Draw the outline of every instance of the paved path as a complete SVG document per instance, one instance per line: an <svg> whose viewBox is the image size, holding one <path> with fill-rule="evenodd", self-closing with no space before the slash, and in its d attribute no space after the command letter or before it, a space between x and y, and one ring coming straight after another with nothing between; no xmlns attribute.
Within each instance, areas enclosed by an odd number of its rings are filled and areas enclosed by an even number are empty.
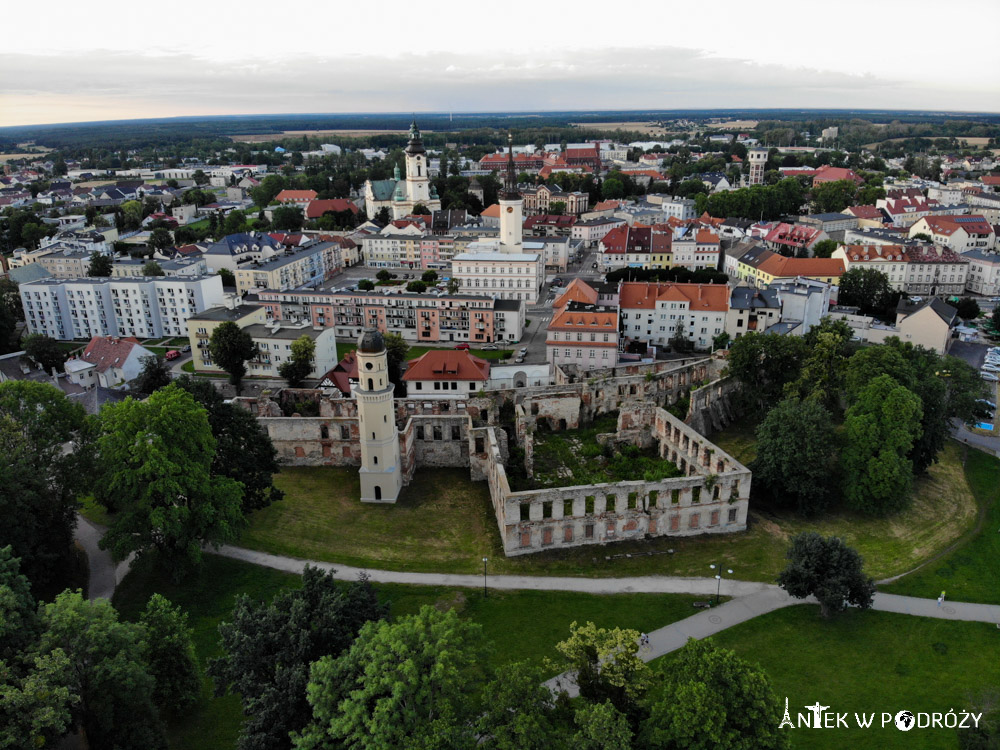
<svg viewBox="0 0 1000 750"><path fill-rule="evenodd" d="M116 587L116 567L110 553L99 548L98 543L105 533L105 529L91 522L81 515L77 514L77 522L74 538L82 547L87 555L89 570L88 598L92 600L100 598L110 599Z"/></svg>

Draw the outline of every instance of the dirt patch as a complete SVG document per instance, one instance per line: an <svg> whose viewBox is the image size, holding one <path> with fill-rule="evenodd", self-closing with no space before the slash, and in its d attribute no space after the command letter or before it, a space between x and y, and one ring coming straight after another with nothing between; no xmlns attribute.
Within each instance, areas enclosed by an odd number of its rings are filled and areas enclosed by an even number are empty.
<svg viewBox="0 0 1000 750"><path fill-rule="evenodd" d="M24 153L0 154L0 163L3 163L23 159L33 160L44 158L46 153L52 150L51 149L40 147L38 147L40 151L44 151L44 153Z"/></svg>
<svg viewBox="0 0 1000 750"><path fill-rule="evenodd" d="M713 124L708 124L707 127L715 129L752 129L757 127L759 121L749 120L733 120L728 122Z"/></svg>
<svg viewBox="0 0 1000 750"><path fill-rule="evenodd" d="M467 599L464 592L460 590L456 590L440 598L434 603L434 607L441 612L446 612L452 609L459 613L463 611L467 603Z"/></svg>

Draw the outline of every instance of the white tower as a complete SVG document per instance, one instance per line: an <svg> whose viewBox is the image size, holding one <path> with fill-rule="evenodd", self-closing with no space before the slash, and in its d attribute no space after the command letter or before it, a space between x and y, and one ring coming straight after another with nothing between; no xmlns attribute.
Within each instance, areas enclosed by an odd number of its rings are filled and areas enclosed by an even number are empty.
<svg viewBox="0 0 1000 750"><path fill-rule="evenodd" d="M406 170L406 190L407 200L415 205L421 203L426 205L431 201L430 182L428 174L426 152L423 145L419 130L414 121L411 125L409 142L404 151Z"/></svg>
<svg viewBox="0 0 1000 750"><path fill-rule="evenodd" d="M749 171L746 183L748 185L762 185L764 181L764 173L768 155L768 149L753 148L748 151Z"/></svg>
<svg viewBox="0 0 1000 750"><path fill-rule="evenodd" d="M358 383L355 393L357 402L361 443L361 457L360 480L362 502L396 503L402 486L401 460L398 434L395 421L393 395L394 386L389 377L386 348L381 333L374 329L366 329L359 338L357 351L358 367Z"/></svg>
<svg viewBox="0 0 1000 750"><path fill-rule="evenodd" d="M504 187L499 193L500 216L500 252L507 253L523 253L523 199L517 188L517 183L512 148L512 135L508 133L508 144L509 148L507 166L504 182Z"/></svg>

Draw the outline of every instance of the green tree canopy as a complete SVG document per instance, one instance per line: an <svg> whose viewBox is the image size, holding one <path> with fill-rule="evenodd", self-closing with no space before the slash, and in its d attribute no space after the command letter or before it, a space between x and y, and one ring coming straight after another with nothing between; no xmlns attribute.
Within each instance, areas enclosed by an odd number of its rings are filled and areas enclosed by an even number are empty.
<svg viewBox="0 0 1000 750"><path fill-rule="evenodd" d="M62 371L66 356L56 340L44 334L37 333L26 336L22 339L22 346L27 356L45 370L50 373L54 370Z"/></svg>
<svg viewBox="0 0 1000 750"><path fill-rule="evenodd" d="M285 378L290 388L299 388L312 371L314 366L315 342L309 335L304 334L291 343L291 356L279 365L278 371L280 376Z"/></svg>
<svg viewBox="0 0 1000 750"><path fill-rule="evenodd" d="M830 477L836 474L837 455L836 438L830 413L820 402L791 397L783 400L770 410L757 429L756 457L751 464L756 489L758 484L765 489L769 498L779 505L792 508L803 514L813 514L823 511L833 498Z"/></svg>
<svg viewBox="0 0 1000 750"><path fill-rule="evenodd" d="M739 381L743 397L754 412L761 414L781 398L785 385L797 379L806 353L806 345L801 337L750 332L737 339L730 348L727 363L728 373Z"/></svg>
<svg viewBox="0 0 1000 750"><path fill-rule="evenodd" d="M147 397L155 391L168 385L172 382L169 365L165 359L158 355L141 357L142 368L132 385L136 392L143 397Z"/></svg>
<svg viewBox="0 0 1000 750"><path fill-rule="evenodd" d="M272 213L272 225L275 229L287 231L297 231L303 228L304 218L301 208L293 206L282 206L274 209Z"/></svg>
<svg viewBox="0 0 1000 750"><path fill-rule="evenodd" d="M20 346L15 339L18 321L23 320L24 314L17 284L9 279L3 277L0 281L0 355L19 350Z"/></svg>
<svg viewBox="0 0 1000 750"><path fill-rule="evenodd" d="M154 260L149 260L142 266L142 276L165 276L165 272L158 262Z"/></svg>
<svg viewBox="0 0 1000 750"><path fill-rule="evenodd" d="M427 287L427 284L420 280L415 280L408 283L406 287L407 291L418 293L422 293L426 291Z"/></svg>
<svg viewBox="0 0 1000 750"><path fill-rule="evenodd" d="M209 341L209 348L213 361L222 369L229 374L230 381L235 387L238 394L241 390L242 380L246 373L246 361L258 355L258 349L250 334L240 328L235 322L227 321L214 328Z"/></svg>
<svg viewBox="0 0 1000 750"><path fill-rule="evenodd" d="M472 721L481 714L478 696L484 682L487 653L480 625L461 620L453 609L444 612L426 605L416 614L399 618L394 622L367 622L348 651L337 657L326 656L313 665L307 693L313 712L313 720L294 742L299 750L313 750L337 744L361 750L402 747L426 750L441 748L474 748Z"/></svg>
<svg viewBox="0 0 1000 750"><path fill-rule="evenodd" d="M212 434L216 441L215 457L212 466L213 475L229 477L243 485L243 508L245 513L260 509L283 499L283 492L273 485L273 475L280 471L276 450L267 432L248 410L232 403L228 403L210 381L185 375L175 381L177 385L191 394L198 403L206 409Z"/></svg>
<svg viewBox="0 0 1000 750"><path fill-rule="evenodd" d="M358 289L364 291L372 291L375 287L375 283L368 279L363 279L358 282Z"/></svg>
<svg viewBox="0 0 1000 750"><path fill-rule="evenodd" d="M476 734L480 737L478 747L482 750L556 750L567 747L564 736L565 711L560 707L549 688L543 684L545 679L540 667L529 662L516 662L499 667L495 676L484 688L482 700L482 713L476 723Z"/></svg>
<svg viewBox="0 0 1000 750"><path fill-rule="evenodd" d="M880 375L869 382L859 393L856 401L847 411L844 424L845 446L842 455L845 482L844 495L849 506L856 510L875 515L882 515L901 509L908 502L914 467L908 455L919 434L922 410L920 398L887 375Z"/></svg>
<svg viewBox="0 0 1000 750"><path fill-rule="evenodd" d="M241 695L245 720L238 744L240 750L263 748L274 750L291 747L290 732L303 730L313 716L306 695L311 663L327 656L336 658L350 647L365 622L385 619L388 607L379 603L374 590L365 578L351 584L335 581L333 574L306 565L301 588L281 591L269 603L255 602L245 595L237 597L230 621L221 623L219 629L224 656L209 662L208 673L215 682L217 695L232 692Z"/></svg>
<svg viewBox="0 0 1000 750"><path fill-rule="evenodd" d="M89 440L85 412L81 406L70 401L61 390L49 384L29 381L8 381L0 384L0 482L0 547L11 546L13 555L21 560L20 568L34 585L44 585L54 578L67 563L67 558L71 549L78 493L85 488L88 476ZM72 441L76 446L76 450L66 452L63 447Z"/></svg>
<svg viewBox="0 0 1000 750"><path fill-rule="evenodd" d="M432 284L436 282L438 278L437 272L433 270L426 270L422 275L421 279L424 283L428 284Z"/></svg>
<svg viewBox="0 0 1000 750"><path fill-rule="evenodd" d="M662 669L662 692L651 704L650 718L643 727L641 747L659 750L689 749L710 750L776 750L789 747L788 735L778 728L781 716L781 708L764 670L736 655L733 651L715 646L710 639L697 641L692 638L677 654L676 659Z"/></svg>
<svg viewBox="0 0 1000 750"><path fill-rule="evenodd" d="M88 269L88 277L109 277L112 275L113 259L110 255L106 255L95 251L90 255L90 263Z"/></svg>
<svg viewBox="0 0 1000 750"><path fill-rule="evenodd" d="M813 207L817 213L833 213L840 212L849 206L854 205L857 193L857 186L851 179L825 182L813 185L811 192Z"/></svg>
<svg viewBox="0 0 1000 750"><path fill-rule="evenodd" d="M169 230L162 227L158 227L152 231L147 245L155 250L162 250L173 245L174 240Z"/></svg>
<svg viewBox="0 0 1000 750"><path fill-rule="evenodd" d="M216 448L206 412L188 392L173 384L155 392L143 403L130 398L104 408L99 416L100 432L97 442L98 457L94 496L107 508L117 511L112 525L100 544L122 560L132 551L142 555L154 549L159 552L177 580L201 560L201 546L206 543L217 545L235 540L245 522L242 506L242 484L230 478L211 474Z"/></svg>
<svg viewBox="0 0 1000 750"><path fill-rule="evenodd" d="M893 290L887 274L874 268L860 268L854 267L845 272L840 278L838 302L841 305L858 307L863 315L875 315L884 314L897 298L897 293Z"/></svg>
<svg viewBox="0 0 1000 750"><path fill-rule="evenodd" d="M147 606L140 619L141 635L139 645L143 660L155 684L153 695L154 702L163 712L178 715L194 704L199 695L201 687L200 674L192 640L193 631L187 624L188 619L185 613L160 594L154 593L147 602Z"/></svg>
<svg viewBox="0 0 1000 750"><path fill-rule="evenodd" d="M862 558L856 551L849 547L838 537L824 537L814 532L804 532L795 536L786 554L788 565L778 578L779 585L797 599L814 595L819 602L822 617L828 617L833 613L843 611L848 604L865 609L871 607L875 590L873 579L864 575Z"/></svg>
<svg viewBox="0 0 1000 750"><path fill-rule="evenodd" d="M968 297L962 297L955 305L959 316L964 320L973 320L977 318L981 312L980 307L975 299Z"/></svg>
<svg viewBox="0 0 1000 750"><path fill-rule="evenodd" d="M814 257L826 258L830 258L832 254L837 248L839 244L834 240L826 239L818 242L813 246L812 251Z"/></svg>

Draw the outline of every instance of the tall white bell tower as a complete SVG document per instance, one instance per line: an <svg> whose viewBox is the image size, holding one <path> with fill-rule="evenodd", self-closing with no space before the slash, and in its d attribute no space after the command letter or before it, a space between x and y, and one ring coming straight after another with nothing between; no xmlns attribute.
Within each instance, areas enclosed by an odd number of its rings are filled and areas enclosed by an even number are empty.
<svg viewBox="0 0 1000 750"><path fill-rule="evenodd" d="M407 199L412 205L421 204L427 205L431 200L430 181L428 173L427 155L418 129L415 120L411 125L409 142L404 150L406 171L406 193Z"/></svg>
<svg viewBox="0 0 1000 750"><path fill-rule="evenodd" d="M512 135L508 133L508 158L503 189L499 192L500 219L500 251L504 253L523 253L523 199L517 187L517 180L512 148Z"/></svg>
<svg viewBox="0 0 1000 750"><path fill-rule="evenodd" d="M381 333L375 329L366 329L359 338L357 351L358 367L358 383L355 393L357 403L361 441L360 485L362 502L396 503L402 486L402 472L398 433L395 420L393 396L394 387L389 377L386 348Z"/></svg>

